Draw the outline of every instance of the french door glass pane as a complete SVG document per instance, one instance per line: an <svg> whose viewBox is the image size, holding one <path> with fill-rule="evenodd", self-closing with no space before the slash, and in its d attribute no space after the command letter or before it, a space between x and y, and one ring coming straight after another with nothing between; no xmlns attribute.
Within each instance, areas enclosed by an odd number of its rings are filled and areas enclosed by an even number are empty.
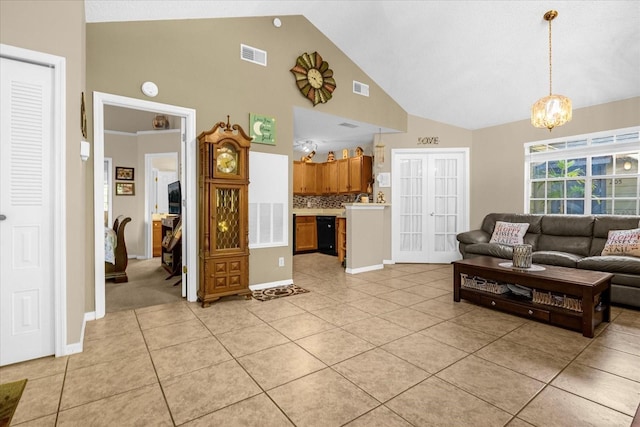
<svg viewBox="0 0 640 427"><path fill-rule="evenodd" d="M591 207L591 214L611 214L612 210L613 204L611 200L592 200Z"/></svg>
<svg viewBox="0 0 640 427"><path fill-rule="evenodd" d="M637 200L622 200L616 199L614 202L614 215L637 215Z"/></svg>

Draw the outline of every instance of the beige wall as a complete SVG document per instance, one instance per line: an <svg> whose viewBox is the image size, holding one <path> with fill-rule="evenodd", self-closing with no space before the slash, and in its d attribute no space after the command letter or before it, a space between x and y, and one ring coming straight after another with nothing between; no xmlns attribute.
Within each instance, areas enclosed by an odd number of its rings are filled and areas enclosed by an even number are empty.
<svg viewBox="0 0 640 427"><path fill-rule="evenodd" d="M82 136L80 128L80 98L85 86L85 25L84 2L80 1L0 1L0 43L59 56L66 58L66 150L66 241L67 249L66 282L67 310L67 332L66 343L79 343L85 310L84 305L86 253L86 230L85 199L86 195L85 180L87 163L81 161L79 153Z"/></svg>
<svg viewBox="0 0 640 427"><path fill-rule="evenodd" d="M470 223L471 229L479 228L485 215L492 212L511 212L520 213L524 212L524 144L530 142L635 126L640 125L640 97L574 110L572 122L550 131L532 127L529 120L525 120L474 131L471 160L471 208Z"/></svg>
<svg viewBox="0 0 640 427"><path fill-rule="evenodd" d="M147 100L140 90L141 83L152 79L159 87L159 94L153 101L196 109L197 133L210 129L214 124L230 115L232 123L239 123L247 132L249 113L265 114L277 118L277 146L253 144L251 150L292 156L293 134L293 107L313 108L319 111L384 127L406 130L406 113L306 19L300 16L281 17L283 27L275 28L270 17L227 19L214 19L87 24L87 48L88 92L97 91ZM331 101L314 107L297 89L291 69L300 54L317 50L334 70L337 86ZM292 276L290 247L268 249L253 249L250 256L250 284L289 280ZM268 51L268 66L264 67L239 60L240 43ZM352 79L370 84L370 98L354 94L351 89ZM278 257L285 257L285 268L278 268ZM91 235L86 244L91 245Z"/></svg>

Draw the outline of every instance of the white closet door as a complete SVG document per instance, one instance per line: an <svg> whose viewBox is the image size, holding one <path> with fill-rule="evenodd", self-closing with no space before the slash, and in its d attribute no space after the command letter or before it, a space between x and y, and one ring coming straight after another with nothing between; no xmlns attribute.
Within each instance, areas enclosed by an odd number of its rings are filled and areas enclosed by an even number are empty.
<svg viewBox="0 0 640 427"><path fill-rule="evenodd" d="M50 68L0 57L0 216L0 306L0 366L53 354L55 350L54 332L52 243L52 205L50 186L52 180L51 137L52 127L51 114L53 72Z"/></svg>

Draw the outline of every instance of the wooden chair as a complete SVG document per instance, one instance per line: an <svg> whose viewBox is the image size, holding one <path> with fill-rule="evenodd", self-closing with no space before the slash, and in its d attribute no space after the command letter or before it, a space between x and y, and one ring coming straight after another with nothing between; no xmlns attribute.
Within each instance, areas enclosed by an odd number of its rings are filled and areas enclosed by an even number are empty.
<svg viewBox="0 0 640 427"><path fill-rule="evenodd" d="M115 264L105 262L105 280L113 279L117 283L123 283L128 281L126 270L128 263L128 255L125 240L125 236L124 232L126 224L131 221L131 218L120 215L114 220L113 229L117 236L116 241L117 242L115 250Z"/></svg>

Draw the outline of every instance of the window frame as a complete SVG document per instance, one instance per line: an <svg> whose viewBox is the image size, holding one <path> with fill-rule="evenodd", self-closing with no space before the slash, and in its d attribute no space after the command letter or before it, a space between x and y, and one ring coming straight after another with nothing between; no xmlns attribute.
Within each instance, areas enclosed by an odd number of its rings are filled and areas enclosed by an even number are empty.
<svg viewBox="0 0 640 427"><path fill-rule="evenodd" d="M640 126L626 128L524 143L524 213L532 213L532 202L541 201L543 212L535 210L535 214L558 214L562 215L575 214L591 215L593 211L592 207L594 184L595 180L611 180L612 195L607 194L600 199L611 204L606 213L612 215L625 215L629 213L616 213L616 202L625 201L635 201L635 212L631 215L640 215ZM567 171L571 166L567 167L565 162L563 177L549 177L549 164L554 161L583 160L584 164L579 167L584 169L584 175L567 176ZM616 165L621 154L629 154L636 159L635 173L619 174ZM615 181L625 178L632 178L636 180L635 195L616 197L615 190L620 183ZM611 156L611 170L602 175L593 175L593 158ZM583 181L583 197L570 197L568 193L567 181ZM561 197L549 197L548 183L560 181L564 182ZM545 165L543 178L532 178L532 165L538 163ZM535 182L545 183L543 197L532 197L532 188ZM569 202L573 200L582 202L582 212L569 211ZM561 201L562 205L559 212L550 211L549 203L555 200Z"/></svg>

